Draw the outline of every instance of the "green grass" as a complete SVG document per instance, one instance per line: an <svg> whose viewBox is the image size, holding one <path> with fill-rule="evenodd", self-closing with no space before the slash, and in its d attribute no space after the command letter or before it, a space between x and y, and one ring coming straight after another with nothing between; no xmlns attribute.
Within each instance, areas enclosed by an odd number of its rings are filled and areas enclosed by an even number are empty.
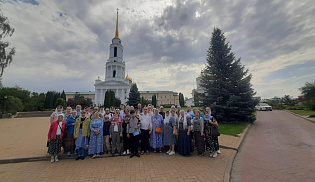
<svg viewBox="0 0 315 182"><path fill-rule="evenodd" d="M305 110L289 110L292 112L300 115L305 116L315 115L315 111Z"/></svg>
<svg viewBox="0 0 315 182"><path fill-rule="evenodd" d="M242 133L245 128L246 128L249 123L241 122L242 123L232 124L220 124L219 122L219 130L221 134L231 135L236 136L238 136L238 134Z"/></svg>

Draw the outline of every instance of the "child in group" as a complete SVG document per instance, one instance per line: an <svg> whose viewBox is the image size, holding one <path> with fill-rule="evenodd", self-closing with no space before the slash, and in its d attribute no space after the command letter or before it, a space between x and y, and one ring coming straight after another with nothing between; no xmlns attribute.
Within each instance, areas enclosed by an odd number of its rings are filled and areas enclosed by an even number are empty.
<svg viewBox="0 0 315 182"><path fill-rule="evenodd" d="M122 137L122 123L118 118L118 114L115 114L114 117L113 121L111 122L110 131L110 138L112 138L112 156L115 156L115 151L117 148L117 152L120 154L121 154L120 145L120 137Z"/></svg>
<svg viewBox="0 0 315 182"><path fill-rule="evenodd" d="M123 124L122 122L123 136L123 151L124 149L123 155L129 155L130 153L130 142L128 137L127 136L127 126L129 125L130 115L125 115L124 120Z"/></svg>
<svg viewBox="0 0 315 182"><path fill-rule="evenodd" d="M110 137L110 130L111 122L109 120L109 116L107 115L104 116L103 131L103 138L104 144L103 142L104 150L105 154L109 154L107 153L110 152L110 139L109 141Z"/></svg>

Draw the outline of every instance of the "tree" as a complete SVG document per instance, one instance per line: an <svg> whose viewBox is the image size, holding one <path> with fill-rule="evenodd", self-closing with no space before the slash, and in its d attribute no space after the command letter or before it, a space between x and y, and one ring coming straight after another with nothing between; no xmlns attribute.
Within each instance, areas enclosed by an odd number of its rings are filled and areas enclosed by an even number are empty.
<svg viewBox="0 0 315 182"><path fill-rule="evenodd" d="M120 98L115 98L115 105L113 106L117 107L120 107L121 102Z"/></svg>
<svg viewBox="0 0 315 182"><path fill-rule="evenodd" d="M305 103L306 107L311 110L315 110L315 80L312 82L306 82L304 86L299 89L304 96L305 100L306 100Z"/></svg>
<svg viewBox="0 0 315 182"><path fill-rule="evenodd" d="M89 98L84 98L84 96L82 96L79 94L75 94L74 98L69 98L67 102L66 102L68 106L75 107L77 105L81 105L84 109L84 107L91 106L92 104L92 100Z"/></svg>
<svg viewBox="0 0 315 182"><path fill-rule="evenodd" d="M104 103L104 107L108 107L108 108L112 106L115 106L116 102L115 93L112 91L108 91L110 90L106 91L105 96Z"/></svg>
<svg viewBox="0 0 315 182"><path fill-rule="evenodd" d="M254 114L255 105L259 102L252 97L256 94L255 93L250 82L251 78L251 74L248 74L248 69L241 65L240 58L236 60L233 52L231 52L231 47L228 42L226 44L226 39L223 32L218 28L214 28L210 42L210 46L207 52L207 59L206 68L202 71L201 78L201 86L204 88L205 92L202 96L204 106L210 106L212 109L214 117L219 121L224 122L230 122L232 123L244 121L250 122L254 122L256 118Z"/></svg>
<svg viewBox="0 0 315 182"><path fill-rule="evenodd" d="M129 97L127 103L130 107L131 106L137 107L137 105L140 101L140 92L138 90L137 84L135 83L133 83L130 90Z"/></svg>
<svg viewBox="0 0 315 182"><path fill-rule="evenodd" d="M5 108L6 106L5 110L11 113L16 113L18 111L22 111L23 109L23 105L22 101L18 98L13 96L8 96L7 101L5 104Z"/></svg>
<svg viewBox="0 0 315 182"><path fill-rule="evenodd" d="M58 106L60 105L64 107L62 108L65 108L66 103L64 99L62 98L58 98L56 101L55 105Z"/></svg>
<svg viewBox="0 0 315 182"><path fill-rule="evenodd" d="M157 102L157 98L155 94L153 95L151 101L152 99L152 104L156 109Z"/></svg>
<svg viewBox="0 0 315 182"><path fill-rule="evenodd" d="M290 106L294 106L295 104L296 103L292 100L292 96L288 95L286 95L283 97L283 101L285 105Z"/></svg>
<svg viewBox="0 0 315 182"><path fill-rule="evenodd" d="M6 37L10 37L12 36L14 32L14 28L11 27L8 18L2 15L2 13L0 13L0 79L3 75L4 70L12 61L12 57L15 53L15 48L9 48L10 44L10 43L5 40ZM3 1L0 1L0 6L2 2ZM0 82L2 81L1 79ZM0 85L2 85L1 83Z"/></svg>
<svg viewBox="0 0 315 182"><path fill-rule="evenodd" d="M46 94L44 105L44 108L47 109L52 109L53 107L53 103L54 105L53 100L53 93L50 91L49 90Z"/></svg>
<svg viewBox="0 0 315 182"><path fill-rule="evenodd" d="M60 97L60 98L64 99L66 102L66 95L64 91L64 89Z"/></svg>
<svg viewBox="0 0 315 182"><path fill-rule="evenodd" d="M184 101L184 95L181 93L179 93L179 103L181 107L184 107L185 102Z"/></svg>

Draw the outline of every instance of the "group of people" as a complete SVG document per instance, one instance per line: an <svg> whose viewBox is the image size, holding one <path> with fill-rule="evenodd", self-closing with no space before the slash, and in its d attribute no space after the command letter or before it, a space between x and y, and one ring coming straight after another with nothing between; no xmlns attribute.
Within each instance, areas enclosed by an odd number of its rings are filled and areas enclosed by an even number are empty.
<svg viewBox="0 0 315 182"><path fill-rule="evenodd" d="M196 148L199 156L203 156L205 151L210 151L210 157L215 157L220 154L218 138L220 134L218 130L218 122L211 115L211 110L208 106L203 114L195 108L188 106L186 111L182 110L179 105L177 109L173 105L170 110L165 112L162 105L159 110L151 105L142 108L141 104L137 104L137 108L121 104L120 109L99 107L95 107L91 111L89 107L82 109L78 104L75 109L67 107L65 113L62 106L57 106L56 110L52 114L50 118L51 125L48 134L48 142L47 140L48 153L51 154L51 162L59 162L58 155L61 151L62 146L65 153L69 156L73 154L77 155L76 160L84 160L87 153L93 157L91 158L96 158L103 154L115 156L117 151L118 154L129 155L131 159L135 156L139 157L144 154L149 154L152 148L154 153L162 153L165 146L168 150L167 155L174 155L176 150L181 155L189 157ZM139 143L141 150L139 151ZM121 149L121 142L123 146Z"/></svg>

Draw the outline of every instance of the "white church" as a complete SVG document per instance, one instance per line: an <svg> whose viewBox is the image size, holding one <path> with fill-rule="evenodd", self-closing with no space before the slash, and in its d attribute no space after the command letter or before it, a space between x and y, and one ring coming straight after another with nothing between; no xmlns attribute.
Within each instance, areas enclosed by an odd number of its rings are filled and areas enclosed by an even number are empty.
<svg viewBox="0 0 315 182"><path fill-rule="evenodd" d="M123 58L123 47L121 41L119 37L118 26L118 12L117 10L116 29L115 36L112 40L112 42L110 45L110 51L109 58L106 63L105 72L105 81L100 80L100 78L96 79L94 84L95 88L95 106L99 106L104 104L105 96L106 91L114 91L116 98L120 98L121 103L125 104L128 100L130 89L132 84L132 80L129 76L125 76L126 67Z"/></svg>

